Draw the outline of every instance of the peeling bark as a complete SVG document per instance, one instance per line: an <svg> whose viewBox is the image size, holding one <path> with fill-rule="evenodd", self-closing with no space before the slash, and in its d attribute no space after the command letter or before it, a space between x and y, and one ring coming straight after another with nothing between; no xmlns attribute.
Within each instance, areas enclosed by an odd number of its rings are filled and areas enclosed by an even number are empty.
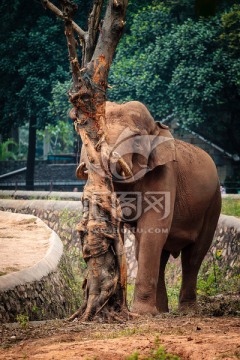
<svg viewBox="0 0 240 360"><path fill-rule="evenodd" d="M77 132L81 137L86 149L89 161L101 168L100 149L107 146L104 135L105 131L105 105L108 73L116 47L119 41L125 22L124 22L127 4L127 0L109 0L103 22L101 18L103 0L94 0L88 23L89 28L87 32L77 28L75 23L72 19L77 9L75 4L68 0L59 0L63 10L58 9L48 1L44 0L44 6L55 12L56 15L64 19L65 25L65 32L69 53L69 59L72 71L73 87L69 93L70 100L74 107L71 113ZM86 278L83 284L85 299L81 308L69 318L72 320L78 317L85 320L91 320L98 315L108 320L119 320L123 317L128 316L126 301L126 289L127 275L126 260L122 238L120 232L120 226L121 210L113 186L111 173L106 168L100 172L90 171L88 175L88 180L83 193L83 216L78 226L84 259L87 264ZM79 63L74 32L79 36L82 47L82 64Z"/></svg>

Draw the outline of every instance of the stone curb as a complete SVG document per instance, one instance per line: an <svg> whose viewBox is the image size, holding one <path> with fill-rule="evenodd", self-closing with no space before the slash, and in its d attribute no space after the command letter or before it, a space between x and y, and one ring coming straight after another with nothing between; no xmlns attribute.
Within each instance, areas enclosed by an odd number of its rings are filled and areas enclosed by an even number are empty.
<svg viewBox="0 0 240 360"><path fill-rule="evenodd" d="M60 239L57 234L46 225L43 221L36 217L38 223L41 222L47 229L51 230L51 234L49 240L50 245L47 251L45 256L37 263L31 267L19 271L4 275L0 277L0 292L4 292L13 288L19 285L24 285L32 282L41 280L43 277L56 270L63 254L63 245Z"/></svg>
<svg viewBox="0 0 240 360"><path fill-rule="evenodd" d="M83 192L63 192L51 191L53 192L45 191L26 191L16 190L18 191L12 190L0 190L0 199L10 198L15 199L33 199L31 200L40 199L50 200L52 199L56 201L59 200L64 200L81 201L82 193Z"/></svg>
<svg viewBox="0 0 240 360"><path fill-rule="evenodd" d="M218 227L222 227L233 228L239 233L240 233L240 218L238 218L234 216L225 215L221 214L219 218L218 225Z"/></svg>
<svg viewBox="0 0 240 360"><path fill-rule="evenodd" d="M23 213L20 211L25 208L28 208L32 210L35 209L39 209L51 211L58 210L65 210L63 209L72 210L78 210L80 214L80 212L82 212L83 207L81 201L65 200L57 201L59 200L37 199L30 200L20 199L1 199L0 197L0 209L3 211L8 211L8 209L14 209L16 213L17 212ZM29 214L31 213L30 211Z"/></svg>

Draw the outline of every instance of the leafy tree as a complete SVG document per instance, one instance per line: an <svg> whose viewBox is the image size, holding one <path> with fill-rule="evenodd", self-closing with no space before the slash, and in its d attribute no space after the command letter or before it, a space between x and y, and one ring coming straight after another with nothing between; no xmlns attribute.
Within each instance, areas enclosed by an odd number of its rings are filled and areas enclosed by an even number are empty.
<svg viewBox="0 0 240 360"><path fill-rule="evenodd" d="M9 139L5 141L0 143L0 161L3 161L11 159L16 160L17 158L15 151L11 150L9 150L9 146L12 145L16 148L17 146L16 142L11 139Z"/></svg>
<svg viewBox="0 0 240 360"><path fill-rule="evenodd" d="M0 32L0 50L1 54L0 63L0 73L1 79L0 98L2 106L0 108L0 130L4 139L8 139L11 127L17 127L29 122L29 141L27 167L27 172L26 176L28 188L33 188L34 179L33 178L34 170L36 139L36 129L42 129L47 123L56 123L58 116L52 116L52 109L49 103L53 103L52 98L52 90L58 82L64 83L69 76L69 66L66 61L67 57L67 52L66 43L63 34L63 26L60 20L54 16L50 16L44 10L40 1L18 0L2 0L0 4L0 13L1 17ZM81 26L86 27L87 23L86 9L90 8L91 0L78 0L80 17L79 22ZM64 101L67 105L67 96Z"/></svg>
<svg viewBox="0 0 240 360"><path fill-rule="evenodd" d="M51 97L51 90L57 79L64 81L68 75L68 67L64 57L67 53L65 47L65 43L62 34L63 29L61 23L54 18L50 18L43 15L43 11L40 3L25 0L21 1L16 0L11 2L3 0L0 5L0 10L3 17L0 25L1 29L1 43L0 47L1 55L0 63L1 73L1 81L0 98L3 105L0 110L0 121L1 133L6 139L12 126L19 126L27 122L29 123L29 139L26 182L29 189L33 189L33 180L35 156L36 138L36 132L37 128L43 128L46 124L55 120L51 115L48 108Z"/></svg>
<svg viewBox="0 0 240 360"><path fill-rule="evenodd" d="M40 130L37 132L38 138L39 139L43 141L47 134L48 139L49 143L49 153L52 154L67 153L71 153L73 148L73 131L72 120L71 123L67 121L59 120L57 125L53 125L49 124L45 127L45 130Z"/></svg>
<svg viewBox="0 0 240 360"><path fill-rule="evenodd" d="M240 35L239 37L240 29L240 5L235 4L230 10L229 12L225 13L221 16L222 28L222 29L220 37L222 41L223 41L227 51L229 51L234 57L239 58L240 54Z"/></svg>
<svg viewBox="0 0 240 360"><path fill-rule="evenodd" d="M139 100L145 103L156 118L163 118L173 113L179 120L218 143L233 152L237 152L240 146L239 134L237 124L240 112L240 90L239 86L240 72L238 37L239 31L239 8L235 6L210 18L190 19L185 20L181 23L176 19L172 8L160 2L160 4L148 7L135 15L130 30L130 34L126 35L119 47L110 73L110 84L114 87L109 93L110 98L118 101ZM231 138L231 142L226 143L225 138L227 133Z"/></svg>

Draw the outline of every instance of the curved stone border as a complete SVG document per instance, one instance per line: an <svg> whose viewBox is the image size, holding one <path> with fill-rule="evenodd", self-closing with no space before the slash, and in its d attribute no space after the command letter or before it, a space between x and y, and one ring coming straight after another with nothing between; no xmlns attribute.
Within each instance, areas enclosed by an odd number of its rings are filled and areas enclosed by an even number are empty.
<svg viewBox="0 0 240 360"><path fill-rule="evenodd" d="M37 263L31 267L12 273L0 276L0 292L6 291L16 286L25 284L25 283L37 281L41 280L45 276L47 276L50 272L54 272L57 268L63 254L63 245L57 234L51 229L51 234L49 239L50 245L45 256ZM42 222L45 227L49 229L49 228L46 224L36 217L37 223Z"/></svg>
<svg viewBox="0 0 240 360"><path fill-rule="evenodd" d="M216 227L230 227L236 229L236 231L240 233L240 218L238 218L234 216L232 216L221 214L218 222L218 226Z"/></svg>
<svg viewBox="0 0 240 360"><path fill-rule="evenodd" d="M240 219L236 217L221 214L218 222L217 229L216 229L213 243L211 247L212 254L218 255L217 256L218 265L222 268L221 269L226 271L226 276L230 277L238 276L239 272L240 262L240 251L239 253L240 245Z"/></svg>
<svg viewBox="0 0 240 360"><path fill-rule="evenodd" d="M57 234L52 230L41 220L35 216L37 224L42 223L40 224L50 230L49 237L49 245L43 258L32 266L25 269L0 276L0 322L13 322L17 320L19 315L25 315L30 320L43 320L57 318L64 318L76 310L80 305L81 297L80 288L73 274L71 265L64 253L63 249L63 245Z"/></svg>
<svg viewBox="0 0 240 360"><path fill-rule="evenodd" d="M25 200L31 199L60 200L82 201L81 200L82 196L82 192L74 192L42 191L34 191L16 190L18 191L12 190L0 190L0 199L27 199Z"/></svg>

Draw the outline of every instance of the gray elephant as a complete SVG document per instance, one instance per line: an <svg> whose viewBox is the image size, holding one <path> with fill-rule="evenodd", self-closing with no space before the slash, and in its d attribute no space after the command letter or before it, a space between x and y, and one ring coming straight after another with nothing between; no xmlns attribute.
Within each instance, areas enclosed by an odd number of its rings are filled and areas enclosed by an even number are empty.
<svg viewBox="0 0 240 360"><path fill-rule="evenodd" d="M179 299L180 309L191 308L196 305L196 286L199 269L212 241L219 216L221 207L221 200L219 182L215 164L208 154L201 149L173 138L167 126L155 122L148 110L141 102L133 101L119 105L115 103L107 102L106 111L105 147L103 147L103 160L101 166L92 170L101 172L101 167L105 166L112 171L115 190L119 197L123 214L121 222L129 225L136 236L136 256L138 263L138 267L132 311L140 314L145 313L155 314L168 311L168 301L164 277L165 267L171 253L176 258L181 252L182 270L182 282ZM88 159L83 145L80 165L77 172L79 178L86 179L88 170L92 166Z"/></svg>

